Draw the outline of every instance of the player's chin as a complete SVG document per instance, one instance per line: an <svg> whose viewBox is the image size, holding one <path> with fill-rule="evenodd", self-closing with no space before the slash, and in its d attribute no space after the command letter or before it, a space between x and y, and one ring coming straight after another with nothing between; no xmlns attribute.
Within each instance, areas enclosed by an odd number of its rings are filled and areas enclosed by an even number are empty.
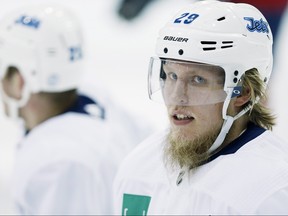
<svg viewBox="0 0 288 216"><path fill-rule="evenodd" d="M171 128L171 133L174 140L179 140L181 142L190 142L194 140L197 135L196 136L195 130L194 130L190 127L186 126L182 126L172 125Z"/></svg>

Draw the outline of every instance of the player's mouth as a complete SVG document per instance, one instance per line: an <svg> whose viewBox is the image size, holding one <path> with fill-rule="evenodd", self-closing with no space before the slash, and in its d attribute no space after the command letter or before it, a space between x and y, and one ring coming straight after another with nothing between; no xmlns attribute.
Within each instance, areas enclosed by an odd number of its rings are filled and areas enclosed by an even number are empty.
<svg viewBox="0 0 288 216"><path fill-rule="evenodd" d="M190 123L194 120L194 117L193 116L189 114L179 113L175 113L172 115L173 123L176 125L186 125Z"/></svg>

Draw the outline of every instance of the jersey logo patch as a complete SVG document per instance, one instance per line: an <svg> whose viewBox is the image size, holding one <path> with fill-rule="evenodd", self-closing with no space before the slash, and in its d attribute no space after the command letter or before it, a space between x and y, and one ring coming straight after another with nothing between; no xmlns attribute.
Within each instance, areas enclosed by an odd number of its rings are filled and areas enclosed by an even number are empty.
<svg viewBox="0 0 288 216"><path fill-rule="evenodd" d="M31 28L38 29L41 22L36 18L34 18L30 16L23 15L19 17L15 22L15 23L23 25Z"/></svg>
<svg viewBox="0 0 288 216"><path fill-rule="evenodd" d="M146 196L130 194L123 194L123 195L122 216L135 216L137 215L146 216L148 211L149 206L151 199L151 197L150 196Z"/></svg>
<svg viewBox="0 0 288 216"><path fill-rule="evenodd" d="M251 32L254 32L255 31L259 33L269 33L268 23L262 20L262 18L259 20L257 20L251 17L244 17L244 20L251 22L245 27Z"/></svg>

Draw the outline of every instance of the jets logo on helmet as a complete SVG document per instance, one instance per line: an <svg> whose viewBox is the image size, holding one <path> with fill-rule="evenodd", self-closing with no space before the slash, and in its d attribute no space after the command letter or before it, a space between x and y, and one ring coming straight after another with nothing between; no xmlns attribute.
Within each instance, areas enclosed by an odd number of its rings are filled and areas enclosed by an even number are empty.
<svg viewBox="0 0 288 216"><path fill-rule="evenodd" d="M250 25L248 24L246 25L248 26L246 26L248 30L252 32L256 31L260 33L262 32L263 33L269 33L268 23L264 21L263 21L262 17L260 20L255 20L254 18L250 17L244 17L244 20L250 21Z"/></svg>
<svg viewBox="0 0 288 216"><path fill-rule="evenodd" d="M38 28L40 24L40 20L39 20L36 18L31 18L33 17L22 15L24 16L20 16L20 18L15 21L15 23L24 25L25 26L31 27L36 29Z"/></svg>

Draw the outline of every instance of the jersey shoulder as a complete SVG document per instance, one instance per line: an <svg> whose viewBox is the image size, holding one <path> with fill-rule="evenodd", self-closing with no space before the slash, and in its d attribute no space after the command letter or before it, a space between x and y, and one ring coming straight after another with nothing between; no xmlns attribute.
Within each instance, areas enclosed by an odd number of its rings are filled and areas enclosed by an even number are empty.
<svg viewBox="0 0 288 216"><path fill-rule="evenodd" d="M162 158L163 160L163 148L164 148L167 130L162 131L158 132L151 135L132 150L122 162L118 173L120 176L124 176L128 177L130 175L137 176L141 177L146 175L146 177L151 175L155 170L155 166L158 167L160 166L158 165L163 163Z"/></svg>
<svg viewBox="0 0 288 216"><path fill-rule="evenodd" d="M216 200L222 201L234 209L238 209L240 213L247 210L246 214L250 214L261 210L257 208L268 200L274 197L277 199L279 191L283 190L287 192L286 200L288 203L288 161L287 157L288 151L288 144L269 131L267 131L262 134L245 145L234 154L226 155L221 156L199 169L196 174L191 176L191 191L195 190L200 191Z"/></svg>
<svg viewBox="0 0 288 216"><path fill-rule="evenodd" d="M107 157L109 146L113 144L108 142L109 130L105 129L105 125L98 120L94 120L81 114L67 113L68 114L61 115L48 120L35 128L28 134L24 137L18 146L16 153L17 160L16 167L22 170L28 170L33 171L54 163L63 162L70 162L79 163L88 167L92 167L93 165L98 164ZM37 160L37 163L32 162ZM33 160L30 159L32 156Z"/></svg>

